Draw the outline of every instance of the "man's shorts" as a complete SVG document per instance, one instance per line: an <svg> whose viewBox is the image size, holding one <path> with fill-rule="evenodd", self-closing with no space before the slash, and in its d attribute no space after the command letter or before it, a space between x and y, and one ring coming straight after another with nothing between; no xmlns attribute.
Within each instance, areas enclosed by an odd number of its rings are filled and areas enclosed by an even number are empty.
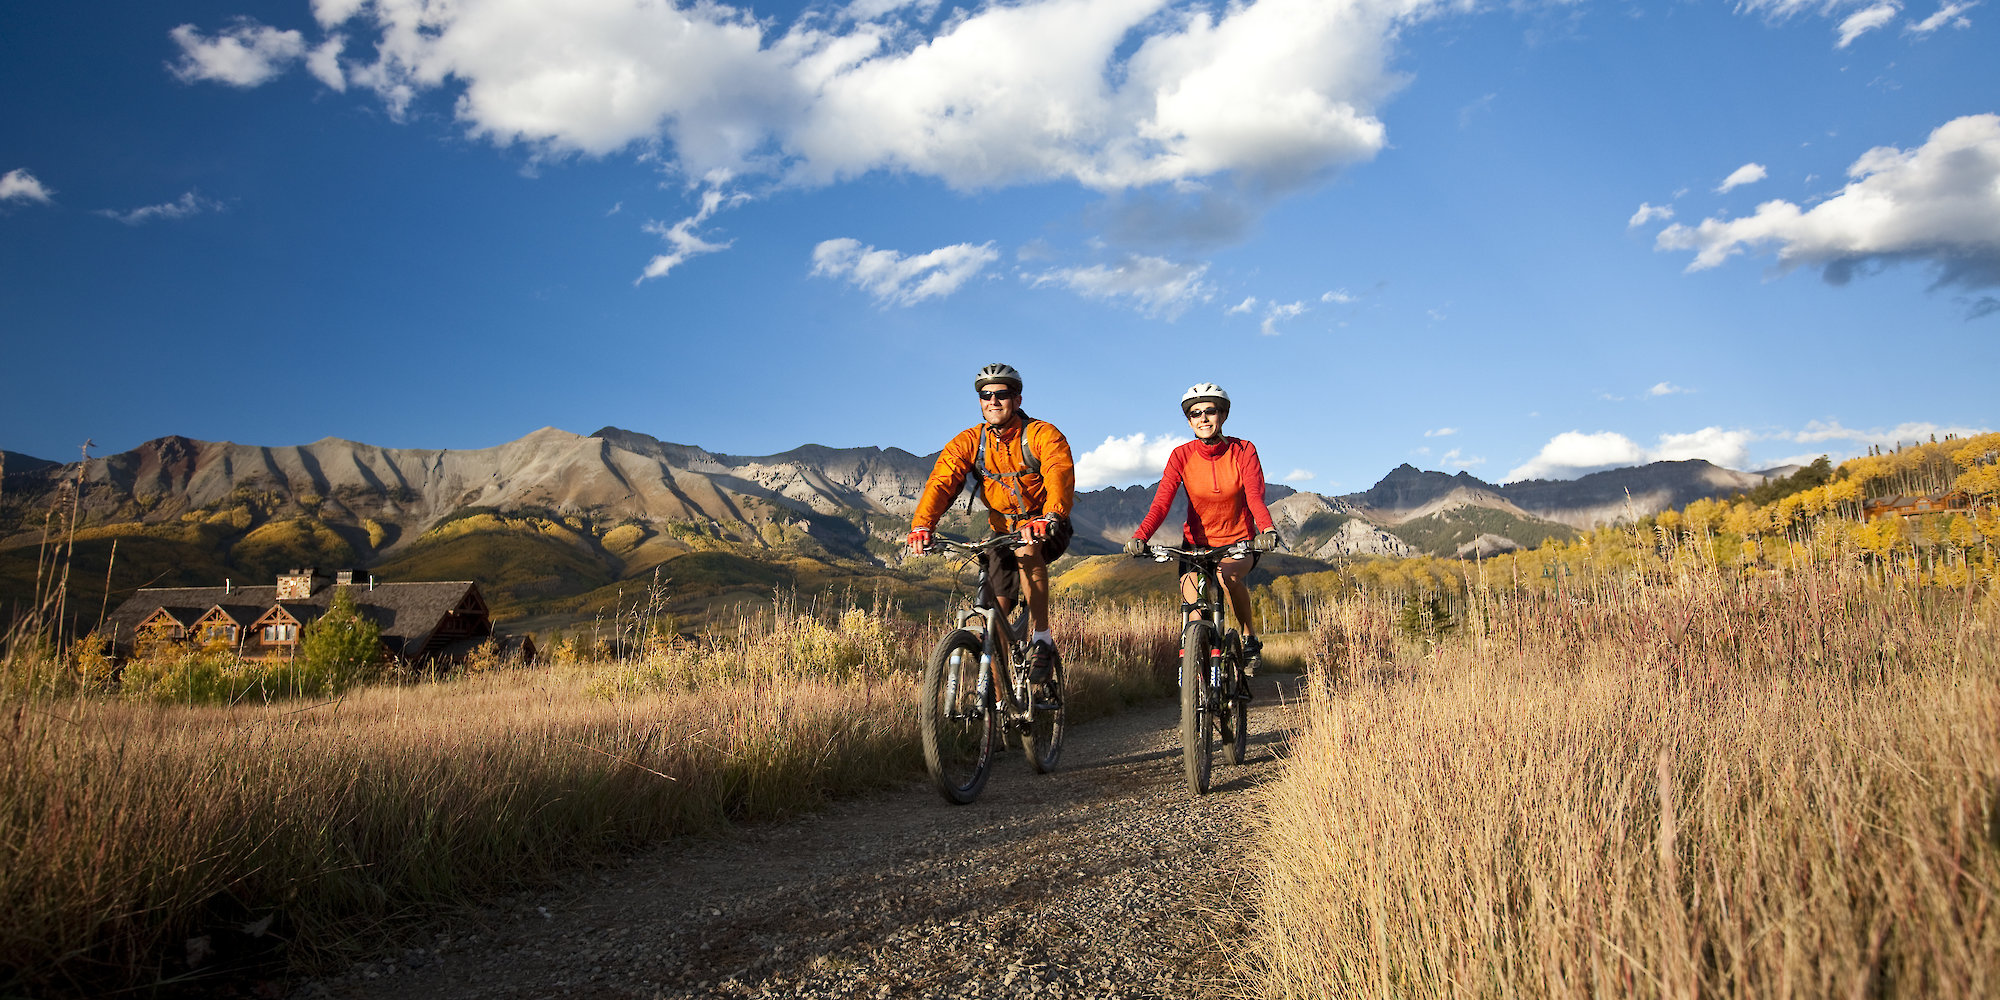
<svg viewBox="0 0 2000 1000"><path fill-rule="evenodd" d="M988 587L994 597L1013 603L1020 598L1020 570L1012 547L1003 547L987 550L982 556L988 578ZM1052 563L1065 553L1074 531L1068 519L1060 519L1053 524L1041 545L1044 563Z"/></svg>

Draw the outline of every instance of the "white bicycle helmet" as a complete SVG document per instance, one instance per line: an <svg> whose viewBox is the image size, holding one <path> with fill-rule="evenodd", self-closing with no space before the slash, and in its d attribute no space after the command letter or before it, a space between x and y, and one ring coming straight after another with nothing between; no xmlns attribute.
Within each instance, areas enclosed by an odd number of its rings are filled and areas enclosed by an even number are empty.
<svg viewBox="0 0 2000 1000"><path fill-rule="evenodd" d="M1227 416L1230 408L1230 399L1227 393L1218 385L1211 383L1199 383L1188 388L1181 398L1181 407L1184 417L1195 404L1201 402L1215 402L1223 416Z"/></svg>
<svg viewBox="0 0 2000 1000"><path fill-rule="evenodd" d="M1008 385L1018 392L1023 388L1023 382L1017 370L1007 364L993 363L981 368L975 377L974 386L976 391L981 390L989 384L999 383Z"/></svg>

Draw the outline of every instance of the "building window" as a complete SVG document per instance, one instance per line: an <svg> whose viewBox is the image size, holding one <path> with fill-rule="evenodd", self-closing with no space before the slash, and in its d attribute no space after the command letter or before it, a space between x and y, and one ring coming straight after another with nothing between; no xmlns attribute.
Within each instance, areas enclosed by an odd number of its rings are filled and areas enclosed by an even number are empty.
<svg viewBox="0 0 2000 1000"><path fill-rule="evenodd" d="M270 624L263 627L263 642L268 643L291 642L297 640L297 626L293 624Z"/></svg>

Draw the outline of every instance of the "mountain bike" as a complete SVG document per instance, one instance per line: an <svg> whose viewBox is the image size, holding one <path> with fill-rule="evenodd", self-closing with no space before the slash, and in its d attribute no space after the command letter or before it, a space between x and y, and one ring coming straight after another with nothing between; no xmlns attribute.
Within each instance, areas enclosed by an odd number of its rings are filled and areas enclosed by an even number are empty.
<svg viewBox="0 0 2000 1000"><path fill-rule="evenodd" d="M1020 537L1008 533L974 543L934 535L932 546L975 561L979 568L973 603L955 613L955 626L941 639L926 667L921 685L920 726L925 761L933 782L946 801L962 805L974 801L986 783L1002 728L1017 734L1027 760L1036 773L1048 773L1056 767L1064 738L1063 669L1059 654L1053 658L1050 680L1036 684L1030 677L1030 643L1025 594L1010 621L997 608L982 554L994 548L1020 545Z"/></svg>
<svg viewBox="0 0 2000 1000"><path fill-rule="evenodd" d="M1219 743L1228 765L1242 764L1247 752L1247 712L1251 694L1244 672L1244 652L1237 629L1218 630L1226 603L1217 563L1222 559L1249 554L1250 544L1247 540L1221 549L1149 545L1154 560L1164 562L1177 556L1184 559L1196 574L1198 599L1181 605L1185 617L1181 643L1181 736L1184 771L1188 787L1199 796L1209 789L1213 753Z"/></svg>

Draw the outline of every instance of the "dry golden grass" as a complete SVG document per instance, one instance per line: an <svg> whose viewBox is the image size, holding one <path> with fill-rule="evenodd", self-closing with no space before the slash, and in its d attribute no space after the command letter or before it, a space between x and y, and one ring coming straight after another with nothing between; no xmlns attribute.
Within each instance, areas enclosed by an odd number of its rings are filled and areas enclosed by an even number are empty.
<svg viewBox="0 0 2000 1000"><path fill-rule="evenodd" d="M1985 997L2000 994L2000 788L2000 612L1991 596L1887 586L1822 565L1785 581L1688 574L1669 587L1606 586L1564 595L1489 596L1473 603L1470 626L1427 649L1397 635L1393 606L1353 604L1322 614L1315 631L1315 692L1287 774L1260 791L1262 924L1256 946L1261 993L1275 997Z"/></svg>
<svg viewBox="0 0 2000 1000"><path fill-rule="evenodd" d="M839 796L920 776L914 682L938 630L852 609L824 615L793 613L710 641L659 643L634 662L578 661L530 670L494 670L446 682L366 688L331 703L287 702L238 708L146 705L104 696L10 697L0 708L0 991L95 993L185 972L190 938L224 953L284 946L284 958L298 966L366 944L451 904L508 887L537 884L593 858L651 840L790 813ZM1055 624L1069 669L1073 722L1171 686L1172 605L1154 610L1059 608Z"/></svg>

